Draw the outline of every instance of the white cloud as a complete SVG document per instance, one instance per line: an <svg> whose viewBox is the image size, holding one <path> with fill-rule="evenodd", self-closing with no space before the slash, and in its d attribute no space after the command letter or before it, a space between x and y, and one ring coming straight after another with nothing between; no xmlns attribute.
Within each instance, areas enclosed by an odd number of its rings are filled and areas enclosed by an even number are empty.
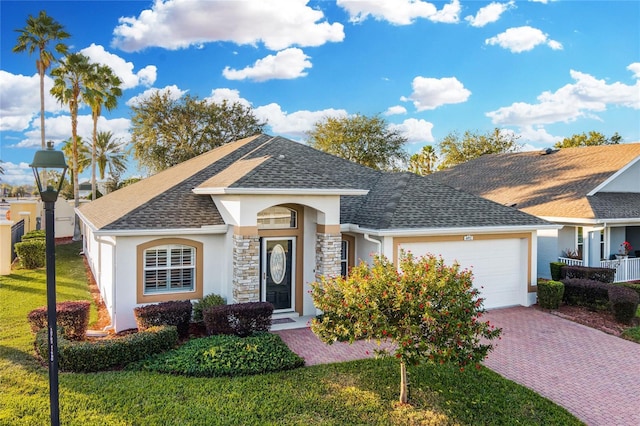
<svg viewBox="0 0 640 426"><path fill-rule="evenodd" d="M410 118L405 120L400 124L389 124L389 128L392 130L398 130L402 136L406 137L408 142L412 143L421 142L433 142L434 138L432 134L433 124L421 119Z"/></svg>
<svg viewBox="0 0 640 426"><path fill-rule="evenodd" d="M518 53L531 50L541 44L547 44L552 50L562 50L562 43L548 39L548 35L544 33L539 29L528 26L508 28L505 32L485 40L485 44L490 45L498 45L503 48L507 49L514 53Z"/></svg>
<svg viewBox="0 0 640 426"><path fill-rule="evenodd" d="M54 141L56 145L71 138L71 121L69 115L61 115L59 116L46 118L45 123L45 127L47 132L46 139ZM127 143L130 139L129 129L130 127L130 120L126 118L122 118L108 119L101 115L98 120L98 127L99 131L111 131L114 135L114 139L120 139ZM34 120L33 125L33 129L24 133L25 138L12 147L23 148L41 147L39 120ZM77 128L78 136L82 137L85 142L91 140L93 128L93 121L91 115L78 115L78 124Z"/></svg>
<svg viewBox="0 0 640 426"><path fill-rule="evenodd" d="M431 110L443 105L465 102L471 94L460 81L453 77L438 79L418 76L414 78L412 83L413 93L408 97L401 97L401 101L412 101L418 111Z"/></svg>
<svg viewBox="0 0 640 426"><path fill-rule="evenodd" d="M280 51L275 55L269 55L264 58L257 60L252 67L247 67L241 70L237 70L225 67L222 74L226 78L232 80L241 80L248 79L256 81L265 81L273 79L293 79L306 76L305 69L313 67L308 57L300 48L291 48Z"/></svg>
<svg viewBox="0 0 640 426"><path fill-rule="evenodd" d="M153 65L149 65L134 74L134 67L133 63L129 62L114 54L107 52L102 45L92 44L79 52L90 58L90 62L103 64L111 67L114 72L123 82L121 89L127 89L136 87L140 85L147 86L151 86L156 81L157 67Z"/></svg>
<svg viewBox="0 0 640 426"><path fill-rule="evenodd" d="M634 78L636 78L640 79L640 62L636 62L629 65L627 68L629 70L634 73Z"/></svg>
<svg viewBox="0 0 640 426"><path fill-rule="evenodd" d="M22 162L18 164L10 162L3 162L1 165L4 170L4 174L0 176L0 182L9 184L13 186L34 184L34 177L33 172L28 163Z"/></svg>
<svg viewBox="0 0 640 426"><path fill-rule="evenodd" d="M246 107L251 107L251 103L247 100L241 97L238 90L226 88L213 89L210 97L205 98L207 101L219 104L225 101L232 103L239 103Z"/></svg>
<svg viewBox="0 0 640 426"><path fill-rule="evenodd" d="M125 104L130 107L148 99L157 92L161 93L169 93L171 98L175 100L178 99L188 91L179 89L176 85L171 85L160 89L158 88L151 88L146 90L142 93L131 98Z"/></svg>
<svg viewBox="0 0 640 426"><path fill-rule="evenodd" d="M323 12L306 5L309 0L290 0L285 2L278 0L245 1L179 0L156 0L151 9L144 10L136 17L121 17L115 30L112 45L128 52L137 51L153 46L174 50L188 47L192 45L199 46L206 42L226 41L242 45L254 45L261 41L271 50L281 50L294 45L305 46L319 46L329 42L341 42L344 38L344 28L342 24L326 22Z"/></svg>
<svg viewBox="0 0 640 426"><path fill-rule="evenodd" d="M469 22L472 27L483 27L488 24L498 21L501 15L507 10L515 7L515 1L512 0L507 3L503 3L493 2L479 9L475 16L468 16L464 19Z"/></svg>
<svg viewBox="0 0 640 426"><path fill-rule="evenodd" d="M395 25L408 25L413 23L416 19L421 18L428 19L434 22L451 23L455 23L459 21L460 6L459 0L453 0L439 11L436 6L432 3L420 0L338 0L337 4L349 13L350 21L356 23L364 22L370 15L373 19L387 21Z"/></svg>
<svg viewBox="0 0 640 426"><path fill-rule="evenodd" d="M385 111L384 115L388 116L395 115L399 115L406 114L407 110L404 106L398 105L390 107Z"/></svg>
<svg viewBox="0 0 640 426"><path fill-rule="evenodd" d="M308 131L312 129L315 123L327 117L345 117L348 115L346 111L341 109L328 109L317 111L300 110L290 114L282 110L280 106L274 102L254 109L254 113L259 119L267 122L273 133L301 137Z"/></svg>
<svg viewBox="0 0 640 426"><path fill-rule="evenodd" d="M636 109L640 109L640 80L636 81L635 85L628 85L618 82L609 84L604 80L599 80L588 74L570 70L570 76L576 82L563 86L554 93L546 91L539 95L537 104L530 104L522 102L517 102L486 114L494 124L503 125L518 125L522 126L563 122L570 122L582 117L599 118L594 113L605 111L608 105L612 105Z"/></svg>
<svg viewBox="0 0 640 426"><path fill-rule="evenodd" d="M37 116L39 122L40 100L40 82L38 74L30 76L26 76L18 74L12 74L0 69L0 131L22 131L28 128L33 118ZM58 113L65 110L65 107L59 103L49 92L53 84L53 80L49 77L45 75L44 83L45 87L45 112Z"/></svg>
<svg viewBox="0 0 640 426"><path fill-rule="evenodd" d="M520 135L519 143L523 143L523 151L539 149L543 147L550 147L558 141L563 139L563 137L549 134L543 126L535 126L527 125L520 128L519 137Z"/></svg>

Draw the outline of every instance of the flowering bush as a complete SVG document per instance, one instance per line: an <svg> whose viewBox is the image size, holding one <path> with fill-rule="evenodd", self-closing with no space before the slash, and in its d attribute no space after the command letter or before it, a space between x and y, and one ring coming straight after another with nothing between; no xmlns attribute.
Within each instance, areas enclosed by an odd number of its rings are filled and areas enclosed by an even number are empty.
<svg viewBox="0 0 640 426"><path fill-rule="evenodd" d="M401 373L400 402L407 403L406 364L416 365L424 361L437 363L456 362L462 369L468 365L478 365L494 347L487 342L498 337L502 331L480 319L484 311L478 290L472 287L472 273L467 270L460 270L458 263L447 267L442 259L431 255L416 259L410 254L403 253L400 260L400 273L395 265L384 257L376 257L371 267L363 263L353 268L348 277L323 278L321 282L311 283L311 293L316 307L323 311L323 316L312 320L311 329L323 341L330 344L335 341L384 340L394 343L394 356L400 360Z"/></svg>
<svg viewBox="0 0 640 426"><path fill-rule="evenodd" d="M620 252L620 253L624 255L628 255L629 253L633 248L631 244L627 241L625 241L619 246L621 247Z"/></svg>

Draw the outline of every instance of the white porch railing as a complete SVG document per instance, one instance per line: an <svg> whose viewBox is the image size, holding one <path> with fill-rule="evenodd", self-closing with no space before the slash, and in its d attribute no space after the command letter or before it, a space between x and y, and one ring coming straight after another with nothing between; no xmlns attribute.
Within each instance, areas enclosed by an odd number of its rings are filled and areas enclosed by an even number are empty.
<svg viewBox="0 0 640 426"><path fill-rule="evenodd" d="M624 282L640 280L640 258L620 258L622 259L610 260L601 260L599 267L606 268L616 269L616 272L614 282ZM572 266L583 266L583 261L581 260L562 257L559 257L559 261Z"/></svg>

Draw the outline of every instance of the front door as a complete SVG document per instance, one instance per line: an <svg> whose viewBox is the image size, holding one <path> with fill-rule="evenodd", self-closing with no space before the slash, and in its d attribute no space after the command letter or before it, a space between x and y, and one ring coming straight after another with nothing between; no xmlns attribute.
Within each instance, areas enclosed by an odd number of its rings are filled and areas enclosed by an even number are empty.
<svg viewBox="0 0 640 426"><path fill-rule="evenodd" d="M293 311L295 308L295 299L294 295L295 283L295 249L296 237L274 237L274 238L262 238L261 266L262 268L262 300L273 304L275 312Z"/></svg>

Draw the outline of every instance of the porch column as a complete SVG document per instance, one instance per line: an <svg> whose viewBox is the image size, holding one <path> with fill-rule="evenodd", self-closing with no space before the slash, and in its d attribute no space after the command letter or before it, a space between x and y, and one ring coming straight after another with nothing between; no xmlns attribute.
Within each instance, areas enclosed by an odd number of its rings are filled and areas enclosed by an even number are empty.
<svg viewBox="0 0 640 426"><path fill-rule="evenodd" d="M12 244L11 240L12 238L11 231L12 225L15 223L12 221L3 220L4 216L0 220L0 275L7 275L11 274L11 248Z"/></svg>
<svg viewBox="0 0 640 426"><path fill-rule="evenodd" d="M341 234L339 225L317 225L316 240L316 265L315 278L319 281L321 276L330 277L335 277L340 275L341 271Z"/></svg>
<svg viewBox="0 0 640 426"><path fill-rule="evenodd" d="M232 295L234 303L256 302L260 300L260 279L259 275L260 267L260 252L259 237L257 234L257 228L249 235L243 235L242 229L236 228L233 237L233 260Z"/></svg>

